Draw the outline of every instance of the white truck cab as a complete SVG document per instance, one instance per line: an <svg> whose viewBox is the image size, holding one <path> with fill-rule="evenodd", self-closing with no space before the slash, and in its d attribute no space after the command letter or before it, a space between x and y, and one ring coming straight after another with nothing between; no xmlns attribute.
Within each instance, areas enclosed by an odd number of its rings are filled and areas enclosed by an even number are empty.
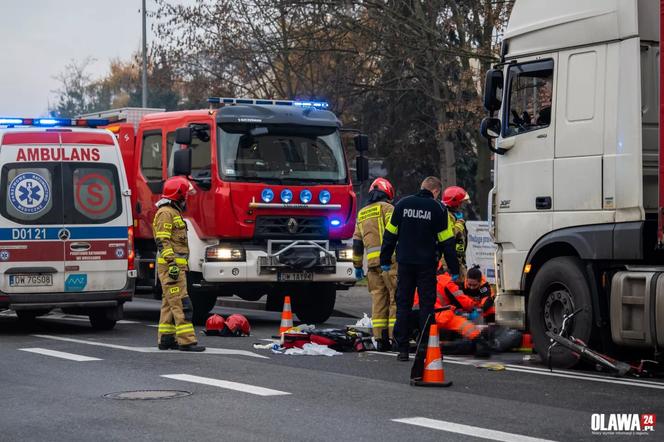
<svg viewBox="0 0 664 442"><path fill-rule="evenodd" d="M5 192L0 201L0 307L14 309L22 320L45 314L54 308L62 308L65 312L88 314L93 328L110 330L122 314L122 304L132 298L134 285L132 224L129 189L119 148L113 134L106 130L62 127L15 127L0 130L0 187Z"/></svg>
<svg viewBox="0 0 664 442"><path fill-rule="evenodd" d="M549 343L545 331L558 332L564 315L583 308L574 321L573 335L587 342L643 347L657 354L664 346L664 268L664 255L658 242L658 215L661 211L659 123L659 48L660 2L651 0L516 0L505 34L500 63L487 73L484 105L491 115L482 122L481 130L495 153L495 184L490 196L493 235L497 246L496 260L498 285L497 320L507 325L530 329L537 352L545 354ZM563 350L551 356L556 365L571 365L575 359Z"/></svg>

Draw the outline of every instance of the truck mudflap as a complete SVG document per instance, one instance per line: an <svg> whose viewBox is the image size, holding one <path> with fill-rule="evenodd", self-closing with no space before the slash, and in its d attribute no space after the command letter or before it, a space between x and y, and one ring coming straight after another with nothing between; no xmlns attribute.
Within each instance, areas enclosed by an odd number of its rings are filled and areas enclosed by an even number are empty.
<svg viewBox="0 0 664 442"><path fill-rule="evenodd" d="M330 250L328 241L305 241L269 240L266 250L245 250L246 258L242 261L213 261L205 260L202 265L203 279L208 282L283 282L288 283L325 282L352 285L355 281L353 263L349 261L338 261L334 250Z"/></svg>

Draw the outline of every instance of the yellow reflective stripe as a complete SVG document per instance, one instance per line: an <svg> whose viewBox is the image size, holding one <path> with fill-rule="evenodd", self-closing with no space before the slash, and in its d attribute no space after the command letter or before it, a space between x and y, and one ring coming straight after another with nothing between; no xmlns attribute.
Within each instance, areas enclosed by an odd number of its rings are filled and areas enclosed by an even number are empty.
<svg viewBox="0 0 664 442"><path fill-rule="evenodd" d="M396 323L396 319L392 318L390 320L389 318L389 323L390 325L394 325Z"/></svg>
<svg viewBox="0 0 664 442"><path fill-rule="evenodd" d="M186 258L177 258L177 256L174 260L175 263L179 265L188 265L188 259ZM157 262L159 264L166 264L168 263L164 258L160 257L158 257Z"/></svg>
<svg viewBox="0 0 664 442"><path fill-rule="evenodd" d="M175 326L176 330L180 330L186 328L193 328L193 324L191 323L185 323Z"/></svg>
<svg viewBox="0 0 664 442"><path fill-rule="evenodd" d="M372 321L372 325L378 327L387 325L388 321L385 319L373 319Z"/></svg>
<svg viewBox="0 0 664 442"><path fill-rule="evenodd" d="M171 232L160 231L155 234L155 238L164 238L166 239L171 238Z"/></svg>
<svg viewBox="0 0 664 442"><path fill-rule="evenodd" d="M380 215L378 219L379 235L379 240L382 245L382 240L385 228L384 223L383 217L381 216Z"/></svg>
<svg viewBox="0 0 664 442"><path fill-rule="evenodd" d="M187 334L191 334L196 333L192 325L191 328L176 331L176 334L179 335Z"/></svg>
<svg viewBox="0 0 664 442"><path fill-rule="evenodd" d="M454 234L448 223L448 228L444 230L437 233L437 236L438 242L443 242L454 237Z"/></svg>
<svg viewBox="0 0 664 442"><path fill-rule="evenodd" d="M170 230L172 229L172 224L170 223L164 223L163 226L163 228Z"/></svg>
<svg viewBox="0 0 664 442"><path fill-rule="evenodd" d="M386 230L391 233L395 235L398 233L398 226L393 225L391 221L390 219L390 221L385 227Z"/></svg>
<svg viewBox="0 0 664 442"><path fill-rule="evenodd" d="M158 329L159 332L162 333L173 333L176 331L176 327L174 325L170 324L159 324Z"/></svg>
<svg viewBox="0 0 664 442"><path fill-rule="evenodd" d="M370 260L374 258L376 258L380 257L380 251L375 251L367 254L367 259Z"/></svg>
<svg viewBox="0 0 664 442"><path fill-rule="evenodd" d="M166 248L161 251L160 254L162 257L166 257L169 256L174 255L174 251L173 248Z"/></svg>
<svg viewBox="0 0 664 442"><path fill-rule="evenodd" d="M170 293L173 294L175 293L179 293L180 289L179 287L175 286L176 287L171 287L169 290Z"/></svg>

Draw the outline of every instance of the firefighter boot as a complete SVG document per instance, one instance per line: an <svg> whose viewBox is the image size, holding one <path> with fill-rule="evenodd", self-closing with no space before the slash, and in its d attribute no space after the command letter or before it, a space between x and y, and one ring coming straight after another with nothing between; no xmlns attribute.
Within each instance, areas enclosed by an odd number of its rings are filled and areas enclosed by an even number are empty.
<svg viewBox="0 0 664 442"><path fill-rule="evenodd" d="M178 346L174 336L172 335L162 335L158 344L158 349L161 350L177 350Z"/></svg>
<svg viewBox="0 0 664 442"><path fill-rule="evenodd" d="M474 341L475 347L474 352L474 356L478 358L491 358L491 347L484 337L480 336Z"/></svg>
<svg viewBox="0 0 664 442"><path fill-rule="evenodd" d="M196 342L192 344L184 345L180 345L178 349L181 351L198 352L202 352L206 350L206 347L203 346L199 346Z"/></svg>
<svg viewBox="0 0 664 442"><path fill-rule="evenodd" d="M386 352L391 350L392 349L392 345L389 338L388 331L387 329L383 329L381 338L377 340L377 350L380 352Z"/></svg>

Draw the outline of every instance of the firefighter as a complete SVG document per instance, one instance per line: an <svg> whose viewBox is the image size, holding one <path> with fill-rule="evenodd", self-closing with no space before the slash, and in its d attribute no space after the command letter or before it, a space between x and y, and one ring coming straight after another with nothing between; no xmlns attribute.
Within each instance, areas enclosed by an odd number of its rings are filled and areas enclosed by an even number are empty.
<svg viewBox="0 0 664 442"><path fill-rule="evenodd" d="M462 204L470 202L469 194L462 187L456 186L450 186L445 189L443 193L442 201L448 212L449 221L452 225L452 229L454 233L456 253L459 262L460 274L460 281L464 280L466 272L466 264L465 257L467 241L467 230L465 225L464 214L462 210Z"/></svg>
<svg viewBox="0 0 664 442"><path fill-rule="evenodd" d="M188 268L188 257L189 251L187 237L187 226L182 217L188 195L193 193L193 187L187 179L181 176L177 176L168 179L164 184L161 198L156 204L158 208L153 221L153 229L158 251L157 258L157 270L162 288L162 304L158 329L158 348L162 350L175 349L198 352L204 351L205 347L198 345L192 320L193 314L193 309L191 301L187 293L186 272Z"/></svg>
<svg viewBox="0 0 664 442"><path fill-rule="evenodd" d="M436 299L434 308L437 310L443 310L435 312L435 320L438 326L439 330L447 330L455 332L463 338L473 342L474 346L475 356L480 357L485 357L490 356L490 348L486 340L481 335L480 329L463 315L471 315L475 312L476 306L475 300L463 292L448 273L444 272L437 276L436 287ZM420 301L416 294L414 305L416 308Z"/></svg>
<svg viewBox="0 0 664 442"><path fill-rule="evenodd" d="M394 189L390 182L384 178L376 178L369 188L369 204L359 211L353 239L353 261L355 269L355 275L358 280L364 278L363 265L363 257L366 248L368 267L367 279L368 283L368 288L372 298L372 326L373 334L378 344L378 351L389 351L392 346L393 329L396 318L396 304L395 300L396 280L396 265L394 261L388 271L384 273L380 266L380 251L385 227L390 221L394 208L391 203L394 197Z"/></svg>
<svg viewBox="0 0 664 442"><path fill-rule="evenodd" d="M388 272L391 268L393 256L396 247L397 276L397 289L396 293L397 315L394 332L399 352L397 359L401 361L408 361L408 355L410 335L408 323L413 304L415 289L418 289L420 296L420 308L419 312L420 330L424 329L428 316L432 314L436 293L436 269L441 253L445 256L454 277L458 278L458 263L454 246L454 237L446 210L439 201L443 186L437 177L427 177L422 183L419 193L404 198L397 203L390 221L386 226L380 254L381 269Z"/></svg>
<svg viewBox="0 0 664 442"><path fill-rule="evenodd" d="M479 266L474 266L468 270L466 278L464 281L464 294L471 297L474 301L477 307L481 309L481 315L487 323L495 322L495 317L494 294L490 285L480 270Z"/></svg>

